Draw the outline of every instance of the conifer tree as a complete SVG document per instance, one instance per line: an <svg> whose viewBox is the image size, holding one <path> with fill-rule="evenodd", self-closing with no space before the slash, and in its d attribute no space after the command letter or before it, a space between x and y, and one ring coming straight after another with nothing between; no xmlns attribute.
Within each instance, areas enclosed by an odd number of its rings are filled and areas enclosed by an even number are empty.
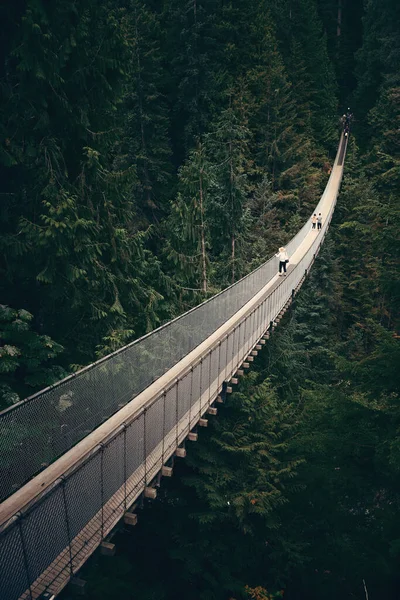
<svg viewBox="0 0 400 600"><path fill-rule="evenodd" d="M365 4L365 13L363 17L363 26L364 32L362 45L357 54L356 74L357 78L357 88L354 95L357 107L357 124L358 130L362 135L361 141L365 143L369 137L367 130L368 126L368 112L377 105L381 90L386 90L392 86L398 86L399 54L399 47L400 43L397 24L399 17L399 4L393 0L385 0L381 2L374 0L369 0Z"/></svg>
<svg viewBox="0 0 400 600"><path fill-rule="evenodd" d="M214 237L217 241L218 235L224 243L221 249L222 258L227 253L231 284L243 274L243 267L241 263L242 255L241 247L245 238L247 220L246 203L249 191L249 178L252 168L249 149L250 135L248 124L247 90L240 87L230 94L228 108L222 111L209 137L211 145L217 181L219 198L217 201L222 220L217 224L222 228L218 231L214 226Z"/></svg>
<svg viewBox="0 0 400 600"><path fill-rule="evenodd" d="M277 525L274 520L273 507L285 503L284 489L291 486L289 482L301 461L297 459L292 459L286 454L287 440L293 431L295 410L293 406L281 406L278 410L278 400L267 380L255 390L252 386L256 379L256 374L251 374L244 384L244 389L237 394L238 398L228 406L224 420L216 421L215 430L210 439L210 445L218 448L219 462L215 465L209 445L198 446L189 463L193 465L197 475L186 482L195 488L198 496L204 499L209 506L211 512L205 517L205 522L212 523L222 519L235 519L238 529L244 532L260 533L259 528L274 529ZM217 479L214 471L216 467L225 475Z"/></svg>
<svg viewBox="0 0 400 600"><path fill-rule="evenodd" d="M213 173L208 154L209 150L206 143L199 141L195 149L191 151L188 159L179 171L179 193L173 206L170 219L172 232L169 251L169 257L175 267L181 274L185 283L199 289L206 295L208 289L209 279L208 271L209 267L209 214L208 199L210 187L212 183Z"/></svg>
<svg viewBox="0 0 400 600"><path fill-rule="evenodd" d="M285 209L290 208L295 211L299 204L294 195L293 189L301 188L302 183L300 173L305 170L301 168L307 158L311 132L310 127L305 136L304 117L298 115L301 99L293 93L292 84L289 80L283 61L277 46L272 24L265 3L260 1L257 16L252 26L254 45L251 66L248 75L249 86L254 99L250 121L251 128L254 133L254 152L257 170L268 175L275 189L281 189L280 196Z"/></svg>
<svg viewBox="0 0 400 600"><path fill-rule="evenodd" d="M304 87L304 92L308 95L304 98L299 98L300 102L305 101L310 101L310 118L315 138L321 143L335 143L337 139L335 121L337 102L337 87L333 67L328 55L326 34L324 34L322 24L317 11L317 0L300 0L296 3L289 0L283 0L282 2L276 3L271 7L277 26L278 39L285 63L289 69L289 78L297 81L296 73L297 65L289 55L297 43L297 53L301 47L302 61L306 68L308 77L310 78L308 90ZM318 53L314 49L318 47Z"/></svg>
<svg viewBox="0 0 400 600"><path fill-rule="evenodd" d="M104 336L113 336L124 340L135 330L139 333L156 322L155 308L160 297L152 286L143 286L143 276L149 267L153 281L162 280L158 262L144 247L145 234L136 227L136 209L132 196L134 173L130 165L123 171L117 171L114 166L115 148L123 118L117 114L124 80L123 62L127 55L118 11L112 3L100 3L96 0L86 0L79 5L61 0L45 6L32 0L26 7L17 35L10 46L9 67L3 76L4 100L0 108L7 151L1 170L8 182L6 201L2 208L1 248L7 255L7 262L2 263L2 297L12 306L21 305L19 299L23 295L26 308L34 314L41 330L48 332L74 351L74 362L87 361Z"/></svg>
<svg viewBox="0 0 400 600"><path fill-rule="evenodd" d="M162 17L165 27L165 65L169 75L166 93L171 110L171 129L173 133L173 145L175 162L178 166L183 163L189 152L196 144L196 140L206 133L218 102L220 84L213 69L212 61L216 46L214 27L216 16L216 4L211 0L179 0L174 2L164 1Z"/></svg>
<svg viewBox="0 0 400 600"><path fill-rule="evenodd" d="M119 168L134 167L137 178L132 190L137 210L144 217L144 227L149 223L158 222L160 218L168 212L168 200L170 196L171 178L170 144L168 139L169 125L168 107L162 92L164 81L162 70L162 57L160 49L162 38L159 15L140 1L130 0L123 21L128 52L126 69L128 73L123 102L119 109L124 115L123 133L116 159Z"/></svg>
<svg viewBox="0 0 400 600"><path fill-rule="evenodd" d="M16 310L4 305L0 305L0 410L4 409L7 405L15 403L26 396L61 379L66 374L63 369L53 364L53 359L63 351L62 346L53 341L49 336L36 334L31 328L32 315L25 310Z"/></svg>

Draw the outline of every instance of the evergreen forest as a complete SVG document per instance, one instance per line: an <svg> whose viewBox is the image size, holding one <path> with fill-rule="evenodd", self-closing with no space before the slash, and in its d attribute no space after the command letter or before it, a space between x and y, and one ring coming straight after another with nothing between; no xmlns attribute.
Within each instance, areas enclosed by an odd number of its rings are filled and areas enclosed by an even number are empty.
<svg viewBox="0 0 400 600"><path fill-rule="evenodd" d="M168 480L164 479L156 501L144 503L136 529L116 534L118 553L111 559L96 554L83 569L88 600L383 600L400 598L400 298L400 2L394 0L16 0L0 3L0 409L4 409L149 332L215 294L262 264L299 230L319 200L329 176L341 132L340 117L350 106L354 116L341 191L328 237L298 297L250 370ZM71 598L69 587L60 597Z"/></svg>

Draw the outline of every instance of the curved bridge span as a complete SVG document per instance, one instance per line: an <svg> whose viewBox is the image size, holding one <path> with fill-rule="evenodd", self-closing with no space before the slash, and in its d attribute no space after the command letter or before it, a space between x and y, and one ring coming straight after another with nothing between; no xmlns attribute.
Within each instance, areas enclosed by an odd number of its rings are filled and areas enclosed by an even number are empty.
<svg viewBox="0 0 400 600"><path fill-rule="evenodd" d="M212 405L227 391L228 384L238 370L246 368L265 342L274 321L285 309L302 283L322 244L333 214L342 177L348 138L342 136L329 180L315 212L321 212L324 220L321 231L311 230L311 218L287 245L290 261L287 276L280 279L277 274L277 259L273 257L252 273L209 300L159 329L0 414L0 498L6 498L0 506L0 600L36 600L44 592L57 595L142 494L153 495L155 478L172 473L167 465L172 457L185 455L184 443L196 425L206 425L205 412L217 413Z"/></svg>

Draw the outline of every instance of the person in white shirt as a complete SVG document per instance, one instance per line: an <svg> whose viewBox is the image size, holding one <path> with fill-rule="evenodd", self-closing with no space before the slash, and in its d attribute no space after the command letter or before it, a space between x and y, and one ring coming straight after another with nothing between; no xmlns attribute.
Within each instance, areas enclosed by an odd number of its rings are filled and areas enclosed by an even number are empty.
<svg viewBox="0 0 400 600"><path fill-rule="evenodd" d="M322 217L321 213L319 213L317 219L317 229L320 230L322 229Z"/></svg>
<svg viewBox="0 0 400 600"><path fill-rule="evenodd" d="M289 258L285 248L280 246L279 251L276 255L279 259L279 276L286 276L286 265L289 261Z"/></svg>

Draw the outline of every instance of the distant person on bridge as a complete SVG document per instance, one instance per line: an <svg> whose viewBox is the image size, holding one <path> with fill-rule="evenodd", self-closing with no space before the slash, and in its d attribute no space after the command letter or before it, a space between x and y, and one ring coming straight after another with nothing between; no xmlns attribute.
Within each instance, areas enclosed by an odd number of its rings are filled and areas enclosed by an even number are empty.
<svg viewBox="0 0 400 600"><path fill-rule="evenodd" d="M322 217L321 213L319 213L317 219L317 229L320 230L322 229Z"/></svg>
<svg viewBox="0 0 400 600"><path fill-rule="evenodd" d="M347 137L349 133L350 129L350 125L353 119L353 115L350 109L351 108L348 108L346 113L343 115L342 120L343 129L345 137Z"/></svg>
<svg viewBox="0 0 400 600"><path fill-rule="evenodd" d="M289 258L285 248L280 246L279 251L276 255L279 259L279 276L286 276L286 266L289 261Z"/></svg>
<svg viewBox="0 0 400 600"><path fill-rule="evenodd" d="M312 221L311 219L312 225L312 229L316 229L317 220L317 216L315 212L313 216L312 217Z"/></svg>

